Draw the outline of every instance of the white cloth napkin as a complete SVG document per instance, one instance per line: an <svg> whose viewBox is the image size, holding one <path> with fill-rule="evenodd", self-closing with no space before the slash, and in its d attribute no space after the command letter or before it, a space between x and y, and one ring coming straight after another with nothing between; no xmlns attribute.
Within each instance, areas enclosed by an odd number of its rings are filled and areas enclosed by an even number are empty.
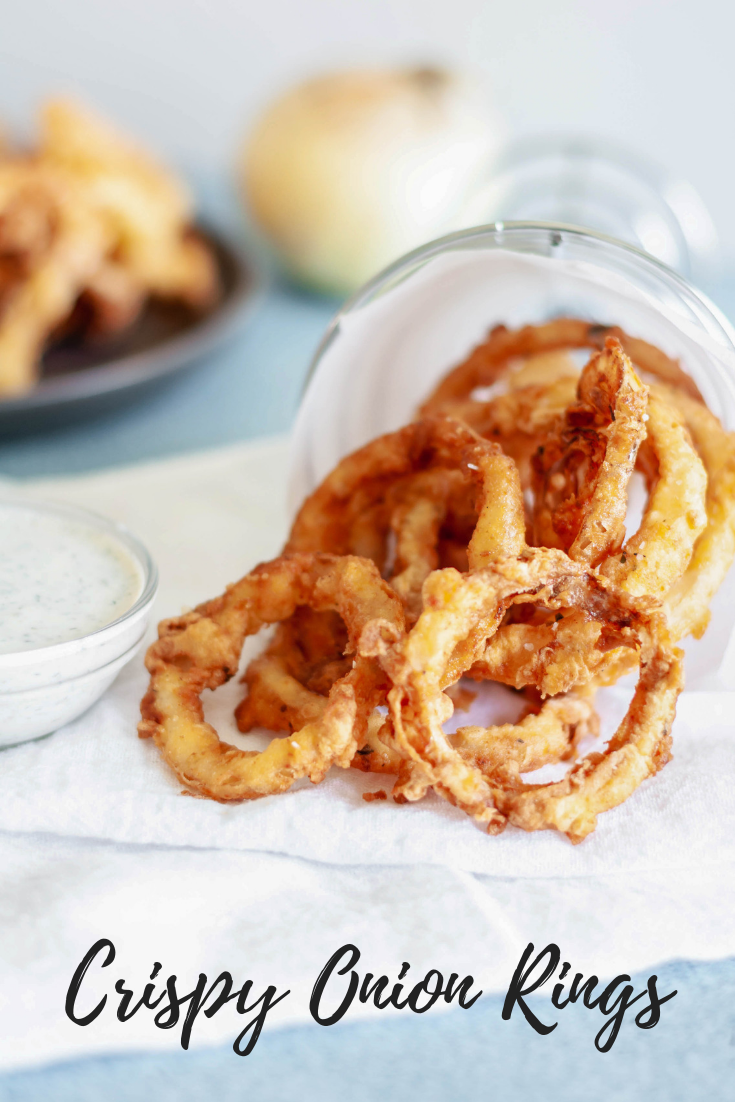
<svg viewBox="0 0 735 1102"><path fill-rule="evenodd" d="M601 817L597 832L577 847L552 832L529 835L511 828L492 839L438 797L410 806L362 801L362 792L388 787L380 777L334 769L322 785L300 784L286 795L228 807L185 797L150 742L136 738L137 707L147 681L140 655L89 713L52 736L0 752L0 878L0 1067L93 1051L177 1044L176 1037L136 1019L122 1026L110 1011L84 1030L64 1018L63 994L80 957L98 937L110 937L118 947L121 976L146 978L154 959L181 976L228 969L293 991L273 1015L273 1023L308 1021L308 992L326 958L346 940L359 944L370 972L396 975L402 960L409 961L417 977L430 967L474 974L485 991L504 989L525 943L557 942L574 967L603 976L645 968L672 957L716 958L735 953L735 841L735 709L729 692L685 693L674 733L674 760L621 807ZM257 562L278 552L286 527L286 442L273 440L88 476L7 486L2 489L82 504L124 522L146 543L159 565L161 585L155 616L170 615L218 592ZM227 741L249 745L235 730L231 712L242 688L233 683L207 698L207 714ZM194 1044L235 1038L237 1022L223 1012L196 1030ZM625 692L612 689L601 702L609 726L625 707Z"/></svg>

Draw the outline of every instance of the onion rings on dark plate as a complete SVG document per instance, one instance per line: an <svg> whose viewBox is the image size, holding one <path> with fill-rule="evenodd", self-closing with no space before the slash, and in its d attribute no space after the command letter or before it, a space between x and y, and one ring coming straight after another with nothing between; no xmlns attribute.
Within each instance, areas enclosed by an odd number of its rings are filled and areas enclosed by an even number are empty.
<svg viewBox="0 0 735 1102"><path fill-rule="evenodd" d="M86 342L72 337L49 348L43 356L40 382L32 390L18 397L0 400L0 436L8 436L65 425L71 421L107 412L139 397L171 377L193 367L234 335L248 318L262 295L265 280L257 264L235 243L210 226L196 226L215 257L221 284L221 295L211 307L198 313L179 305L150 300L135 323L110 339Z"/></svg>

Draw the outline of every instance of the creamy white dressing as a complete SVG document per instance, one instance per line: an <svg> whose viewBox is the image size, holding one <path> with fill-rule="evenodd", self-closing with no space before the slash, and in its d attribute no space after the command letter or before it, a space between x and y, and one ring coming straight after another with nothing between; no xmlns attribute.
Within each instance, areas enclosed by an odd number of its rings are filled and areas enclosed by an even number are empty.
<svg viewBox="0 0 735 1102"><path fill-rule="evenodd" d="M22 652L81 638L110 624L131 608L142 593L144 580L142 568L128 549L114 536L76 519L34 508L26 503L1 502L0 507L0 654Z"/></svg>

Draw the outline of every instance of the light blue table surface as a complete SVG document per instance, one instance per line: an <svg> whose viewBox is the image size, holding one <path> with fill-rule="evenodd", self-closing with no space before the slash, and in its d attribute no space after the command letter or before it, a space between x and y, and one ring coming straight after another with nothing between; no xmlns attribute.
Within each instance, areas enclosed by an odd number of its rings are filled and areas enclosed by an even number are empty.
<svg viewBox="0 0 735 1102"><path fill-rule="evenodd" d="M252 1056L240 1059L229 1049L87 1059L0 1076L0 1102L134 1102L145 1099L168 1102L251 1100L317 1102L366 1102L378 1099L441 1102L470 1099L512 1099L569 1102L612 1102L644 1099L648 1102L733 1102L735 1098L735 959L710 963L674 962L658 968L660 991L679 990L656 1029L642 1032L626 1022L612 1051L604 1056L594 1049L595 1015L578 1007L566 1009L559 1026L548 1038L536 1035L516 1010L510 1023L501 1021L501 997L483 998L472 1010L325 1028L316 1025L263 1033ZM168 384L155 394L103 418L36 435L0 441L0 474L19 478L80 472L194 450L287 430L296 410L306 367L336 304L275 284L239 336L204 365ZM718 305L735 316L735 278L708 288ZM222 223L234 225L233 206L210 190L206 203ZM633 979L637 990L645 984L647 974Z"/></svg>

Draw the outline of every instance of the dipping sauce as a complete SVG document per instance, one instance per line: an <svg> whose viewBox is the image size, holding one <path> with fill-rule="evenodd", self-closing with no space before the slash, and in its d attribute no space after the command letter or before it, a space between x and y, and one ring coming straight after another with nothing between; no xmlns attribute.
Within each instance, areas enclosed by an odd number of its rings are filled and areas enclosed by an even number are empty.
<svg viewBox="0 0 735 1102"><path fill-rule="evenodd" d="M120 617L133 606L143 591L144 579L142 568L126 547L111 534L96 529L80 520L36 509L26 502L1 501L0 506L0 655L32 650L81 638L104 627Z"/></svg>

